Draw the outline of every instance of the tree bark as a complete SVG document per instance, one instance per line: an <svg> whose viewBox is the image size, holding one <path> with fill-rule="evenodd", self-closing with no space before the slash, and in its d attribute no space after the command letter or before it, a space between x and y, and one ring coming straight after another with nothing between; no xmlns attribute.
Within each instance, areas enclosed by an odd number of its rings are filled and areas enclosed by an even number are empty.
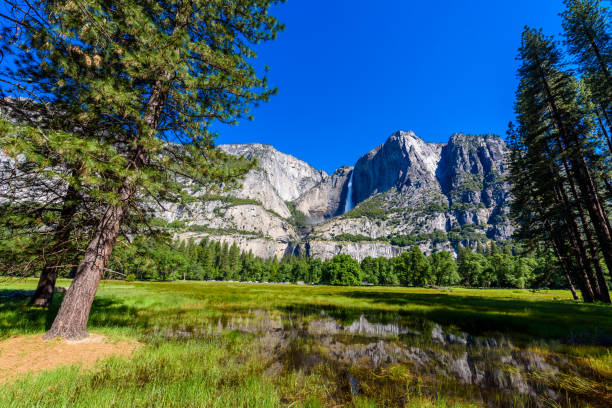
<svg viewBox="0 0 612 408"><path fill-rule="evenodd" d="M121 223L125 215L124 205L108 206L102 217L94 235L87 248L83 259L78 268L75 278L68 290L50 330L45 334L45 339L51 339L57 337L76 340L89 336L86 329L92 304L106 265L109 259L118 236ZM120 195L122 203L126 202L135 190L127 183L122 187Z"/></svg>
<svg viewBox="0 0 612 408"><path fill-rule="evenodd" d="M51 304L55 288L56 281L60 268L64 261L67 249L66 246L71 234L71 222L77 211L80 197L78 191L70 184L65 195L64 202L57 228L53 238L53 244L50 253L49 258L42 269L38 284L34 294L31 299L30 305L46 307Z"/></svg>
<svg viewBox="0 0 612 408"><path fill-rule="evenodd" d="M571 193L576 205L581 223L585 236L587 245L589 249L590 259L594 267L597 280L595 289L596 295L602 302L611 303L609 291L606 280L604 276L600 261L598 250L594 242L589 224L586 217L574 180L571 176L572 172L566 159L564 157L562 160L565 171L567 175ZM563 147L558 139L559 148L563 150ZM563 190L562 195L566 194Z"/></svg>
<svg viewBox="0 0 612 408"><path fill-rule="evenodd" d="M119 204L107 207L99 223L95 233L86 250L83 258L77 270L76 276L68 290L51 328L45 335L45 339L60 337L68 339L81 339L87 337L87 324L92 304L105 269L119 234L121 224L125 216L130 201L136 191L136 187L130 180L126 180L119 191ZM149 127L148 131L155 131L159 122L167 96L165 83L170 79L170 74L164 74L164 81L158 79L151 93L144 116L144 122ZM128 169L138 170L146 163L147 155L143 146L139 145L133 149L128 161Z"/></svg>
<svg viewBox="0 0 612 408"><path fill-rule="evenodd" d="M578 157L574 154L569 156L569 161L574 179L577 183L580 190L582 203L586 208L597 237L598 241L609 271L612 271L612 232L609 227L609 223L606 212L599 199L599 195L583 156ZM576 134L567 130L565 122L560 113L546 77L540 67L541 75L541 80L545 90L549 105L552 111L554 120L560 135L561 145L561 151L567 151L564 147L571 146L573 143L577 148L580 144ZM569 173L567 177L573 177Z"/></svg>

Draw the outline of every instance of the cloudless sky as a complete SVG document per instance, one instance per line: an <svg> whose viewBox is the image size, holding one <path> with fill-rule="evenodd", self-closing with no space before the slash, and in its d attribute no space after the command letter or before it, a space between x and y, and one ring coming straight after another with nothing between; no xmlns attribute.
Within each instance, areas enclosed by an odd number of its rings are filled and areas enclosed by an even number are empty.
<svg viewBox="0 0 612 408"><path fill-rule="evenodd" d="M543 29L548 35L561 33L561 19L558 15L564 8L561 0L517 0L511 1L463 0L415 1L411 0L289 0L272 10L287 27L277 40L259 45L259 63L270 65L269 84L279 88L279 93L268 102L253 109L254 121L243 121L237 126L218 126L219 136L216 143L244 143L257 142L271 144L279 150L293 155L329 173L344 164L353 165L359 157L383 142L396 130L411 130L428 142L447 142L450 135L457 132L505 134L508 122L514 118L513 104L516 87L517 50L520 44L520 35L525 25Z"/></svg>
<svg viewBox="0 0 612 408"><path fill-rule="evenodd" d="M560 39L562 0L524 0L502 1L480 0L447 0L429 1L407 0L288 0L271 10L287 27L276 40L256 46L260 58L254 61L256 67L270 66L269 83L280 90L270 101L252 109L254 121L241 121L238 126L216 125L215 129L220 135L216 143L267 143L330 173L342 165L353 165L361 156L382 143L396 130L411 130L428 142L446 142L453 133L495 133L504 137L508 122L514 119L513 104L516 87L517 51L524 25L539 28ZM0 11L7 6L0 0ZM610 7L610 0L603 3Z"/></svg>

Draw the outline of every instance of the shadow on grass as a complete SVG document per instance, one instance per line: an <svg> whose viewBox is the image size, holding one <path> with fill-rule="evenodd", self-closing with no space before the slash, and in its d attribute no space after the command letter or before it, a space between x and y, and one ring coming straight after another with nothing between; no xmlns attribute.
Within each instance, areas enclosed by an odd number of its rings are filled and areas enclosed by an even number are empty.
<svg viewBox="0 0 612 408"><path fill-rule="evenodd" d="M364 314L370 322L383 323L396 323L416 328L435 323L480 336L502 334L517 341L552 340L573 344L612 345L612 307L603 305L590 305L561 301L491 298L448 293L406 293L372 290L349 290L333 293L329 304L319 305L301 301L299 297L288 303L266 306L271 310L276 310L283 314L295 314L315 317L323 312L345 324L350 324ZM180 303L166 305L162 302L153 306L146 302L141 304L119 296L99 296L94 300L88 326L90 330L115 329L127 330L138 335L146 335L163 328L202 327L220 315L247 314L253 307L249 294L231 292L229 297L224 288L223 296L213 291L176 286L158 288L159 292L185 290L184 299L208 300L200 308ZM63 298L63 293L56 293L51 307L47 309L28 306L28 297L6 297L16 292L12 290L0 290L0 337L23 333L41 333L49 329L56 315ZM343 302L342 298L354 300L355 308L348 302ZM152 293L144 296L142 301L156 295ZM347 305L333 305L337 301Z"/></svg>
<svg viewBox="0 0 612 408"><path fill-rule="evenodd" d="M401 307L399 315L406 317L412 316L431 320L443 325L454 326L472 334L482 335L496 333L502 333L515 338L556 340L580 343L612 344L612 307L605 305L591 305L557 301L546 301L492 298L450 294L420 293L397 293L382 291L349 291L341 293L343 296L366 301L373 305Z"/></svg>
<svg viewBox="0 0 612 408"><path fill-rule="evenodd" d="M48 308L29 306L29 296L19 295L19 291L11 290L0 290L0 336L24 333L41 333L49 330L57 314L64 296L64 293L55 293L52 303ZM122 327L129 328L146 327L149 316L145 313L138 313L137 309L123 304L119 299L106 297L94 299L88 327L92 329L103 327ZM138 319L133 319L137 315L143 315Z"/></svg>
<svg viewBox="0 0 612 408"><path fill-rule="evenodd" d="M30 333L41 332L45 331L49 329L56 315L63 298L63 294L55 294L51 307L45 308L35 307L29 306L30 297L25 294L28 292L2 289L0 292L0 336L7 334L12 334L20 332Z"/></svg>

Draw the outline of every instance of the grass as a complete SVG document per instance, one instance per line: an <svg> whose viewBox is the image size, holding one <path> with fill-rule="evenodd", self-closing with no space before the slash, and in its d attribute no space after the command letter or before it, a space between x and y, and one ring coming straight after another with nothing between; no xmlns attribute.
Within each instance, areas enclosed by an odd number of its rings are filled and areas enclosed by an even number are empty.
<svg viewBox="0 0 612 408"><path fill-rule="evenodd" d="M279 406L279 398L271 382L259 375L261 369L259 360L245 358L253 346L247 339L236 336L225 336L179 342L167 342L152 345L138 352L130 359L111 358L98 366L97 370L81 372L76 366L54 370L47 374L25 378L9 387L0 398L0 405L4 407L56 406L61 407L200 407L204 401L206 406L215 407L248 406L271 407Z"/></svg>
<svg viewBox="0 0 612 408"><path fill-rule="evenodd" d="M610 349L600 345L612 337L612 307L575 303L567 291L381 288L269 285L189 282L155 283L105 281L101 285L92 309L88 330L114 338L131 338L146 344L130 358L111 358L88 370L71 367L56 369L37 376L28 376L6 386L0 396L0 407L235 407L313 407L342 406L365 407L390 405L377 390L355 397L350 394L339 376L323 364L307 370L283 368L281 372L274 372L273 362L256 336L235 332L225 332L220 335L202 334L186 339L163 337L163 333L205 327L223 316L244 313L250 310L265 309L275 313L299 312L317 317L323 308L341 320L351 321L363 313L375 313L412 319L428 319L474 334L501 333L536 350L559 353L574 358L602 379L612 381ZM56 296L49 310L28 307L26 298L0 298L0 338L43 332L48 329L61 301L61 296ZM474 406L472 402L443 395L431 396L407 386L389 388L388 394L408 407ZM35 280L11 280L0 283L0 297L16 290L32 290ZM391 376L393 384L402 384L402 375ZM63 280L58 285L68 286L70 282Z"/></svg>

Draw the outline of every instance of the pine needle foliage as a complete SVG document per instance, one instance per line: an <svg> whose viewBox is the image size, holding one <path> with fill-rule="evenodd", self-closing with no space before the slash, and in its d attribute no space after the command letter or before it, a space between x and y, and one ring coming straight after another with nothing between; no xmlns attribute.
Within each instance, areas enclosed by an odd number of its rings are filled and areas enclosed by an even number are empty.
<svg viewBox="0 0 612 408"><path fill-rule="evenodd" d="M512 215L519 226L516 235L529 249L538 249L543 245L555 251L569 285L577 284L585 301L597 301L610 302L608 287L609 276L602 265L612 266L612 245L607 207L600 192L606 183L605 156L592 108L580 81L567 70L564 55L555 41L538 30L526 28L523 34L519 57L521 63L518 73L520 83L516 96L517 127L511 124L508 134L511 153L509 157L513 196Z"/></svg>
<svg viewBox="0 0 612 408"><path fill-rule="evenodd" d="M7 0L12 14L0 15L5 24L2 52L16 62L3 71L0 78L10 88L6 95L15 98L28 97L47 110L44 117L53 117L56 111L60 122L56 127L41 127L36 123L20 124L2 136L2 149L14 158L21 155L50 171L49 178L57 178L79 167L78 184L87 187L99 204L99 218L76 274L52 330L56 335L83 337L91 302L122 226L131 217L146 219L152 216L151 203L161 206L170 201L186 202L190 199L189 188L195 185L209 193L236 185L239 178L253 167L254 163L231 157L214 148L215 133L209 129L213 122L232 123L248 116L251 105L267 100L276 91L268 87L266 74L258 72L252 64L255 44L275 38L282 26L267 10L278 0L154 0L118 2L102 0ZM47 156L58 156L58 166L48 167ZM40 157L32 152L45 151Z"/></svg>

